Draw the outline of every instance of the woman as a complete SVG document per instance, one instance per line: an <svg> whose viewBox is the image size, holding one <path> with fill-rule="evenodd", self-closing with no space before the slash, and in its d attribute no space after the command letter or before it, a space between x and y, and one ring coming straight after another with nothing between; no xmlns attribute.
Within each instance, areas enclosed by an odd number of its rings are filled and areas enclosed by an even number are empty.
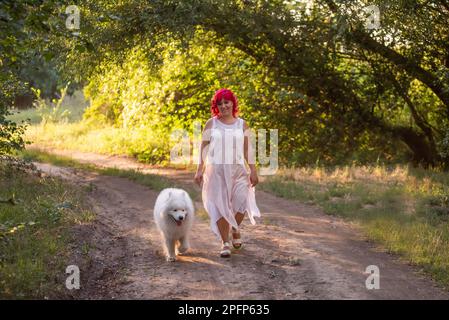
<svg viewBox="0 0 449 320"><path fill-rule="evenodd" d="M248 156L253 159L248 136L249 128L245 121L237 116L238 108L237 99L231 90L225 89L220 89L215 94L211 102L212 117L206 122L201 143L199 164L194 179L202 188L203 204L211 220L211 229L222 240L221 257L231 257L231 246L229 242L229 233L232 226L232 244L235 249L241 249L242 243L239 227L246 213L250 217L251 224L255 224L254 216L260 217L260 213L255 200L255 186L259 182L254 161L248 161ZM248 173L244 160L248 163L249 169Z"/></svg>

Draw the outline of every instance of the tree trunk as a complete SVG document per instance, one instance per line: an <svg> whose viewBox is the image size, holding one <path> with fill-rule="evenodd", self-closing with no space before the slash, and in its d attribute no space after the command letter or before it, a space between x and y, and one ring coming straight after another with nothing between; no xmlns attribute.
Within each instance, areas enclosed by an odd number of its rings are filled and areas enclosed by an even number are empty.
<svg viewBox="0 0 449 320"><path fill-rule="evenodd" d="M413 165L417 166L420 165L426 168L439 165L442 163L442 159L436 150L428 140L425 134L420 132L417 132L410 127L400 126L393 126L371 113L362 110L361 116L363 116L366 121L367 126L372 129L377 128L377 133L379 129L384 132L388 132L398 139L405 143L412 153L413 154L412 161Z"/></svg>
<svg viewBox="0 0 449 320"><path fill-rule="evenodd" d="M348 33L348 40L356 43L364 49L383 57L412 77L419 80L432 90L445 105L449 110L449 91L445 89L445 85L434 75L430 72L422 68L420 65L381 43L378 42L372 38L369 34L362 30L353 30ZM339 15L338 7L333 0L325 0L332 12Z"/></svg>
<svg viewBox="0 0 449 320"><path fill-rule="evenodd" d="M416 166L420 165L426 168L437 166L441 161L440 157L436 151L427 140L424 134L415 132L412 128L406 127L396 127L392 129L393 133L399 137L408 147L413 153L412 163Z"/></svg>

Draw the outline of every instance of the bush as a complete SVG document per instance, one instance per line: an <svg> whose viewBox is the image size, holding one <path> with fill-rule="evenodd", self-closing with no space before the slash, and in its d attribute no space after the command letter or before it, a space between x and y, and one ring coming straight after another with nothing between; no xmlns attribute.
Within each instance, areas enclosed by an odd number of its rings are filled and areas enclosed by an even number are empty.
<svg viewBox="0 0 449 320"><path fill-rule="evenodd" d="M37 112L41 118L41 122L44 126L48 123L67 123L69 119L70 115L70 111L62 107L62 103L66 96L68 85L60 91L60 96L58 99L54 99L50 102L46 100L41 97L41 91L38 89L32 89L36 97L36 100L34 104Z"/></svg>
<svg viewBox="0 0 449 320"><path fill-rule="evenodd" d="M441 156L443 163L443 165L446 170L449 169L449 130L447 130L442 140L438 143L439 150L439 155Z"/></svg>

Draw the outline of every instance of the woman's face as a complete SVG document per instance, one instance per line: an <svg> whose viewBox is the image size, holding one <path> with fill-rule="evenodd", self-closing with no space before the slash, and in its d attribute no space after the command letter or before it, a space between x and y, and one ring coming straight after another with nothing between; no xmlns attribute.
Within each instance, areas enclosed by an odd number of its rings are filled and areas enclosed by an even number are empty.
<svg viewBox="0 0 449 320"><path fill-rule="evenodd" d="M230 100L223 99L217 102L217 106L219 110L221 116L225 116L232 115L233 102Z"/></svg>

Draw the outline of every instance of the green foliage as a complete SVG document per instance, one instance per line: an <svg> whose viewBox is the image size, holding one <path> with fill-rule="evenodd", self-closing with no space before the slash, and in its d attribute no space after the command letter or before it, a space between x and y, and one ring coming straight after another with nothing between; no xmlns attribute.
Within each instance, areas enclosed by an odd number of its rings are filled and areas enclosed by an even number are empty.
<svg viewBox="0 0 449 320"><path fill-rule="evenodd" d="M60 298L66 296L65 275L63 271L67 265L71 241L69 228L78 223L87 223L93 220L93 216L84 203L84 191L67 184L58 179L39 177L33 167L26 163L11 158L1 157L0 162L0 299L31 299Z"/></svg>
<svg viewBox="0 0 449 320"><path fill-rule="evenodd" d="M259 65L263 66L273 73L276 85L266 87L276 111L282 113L280 129L288 133L288 141L306 140L307 147L295 145L296 158L308 158L308 154L321 155L324 162L339 162L359 151L376 149L367 158L391 159L399 145L406 147L416 163L435 164L440 162L437 143L441 138L441 128L448 123L446 110L449 106L449 92L446 79L447 75L447 45L447 34L445 26L449 13L444 3L433 1L411 5L406 2L377 1L373 3L365 1L340 2L328 0L314 1L309 13L296 2L274 1L184 1L157 1L146 4L130 2L120 7L105 6L104 10L126 24L111 24L100 33L110 42L112 37L105 32L116 35L115 47L126 53L145 39L153 43L159 43L159 36L165 32L180 38L184 47L195 28L200 25L206 30L215 32L218 39L223 40L227 46L244 53ZM365 26L366 15L362 9L369 4L378 5L382 14L381 29L367 30ZM289 95L303 98L289 99L292 105L275 99L282 96L274 88L286 89ZM185 98L183 92L176 104L189 103L190 95ZM413 81L418 81L425 90L415 90ZM249 90L239 91L239 96L244 96ZM387 145L380 143L382 137L388 141ZM96 34L100 44L106 42ZM426 100L432 101L432 108L428 107ZM293 117L295 124L288 122ZM227 86L232 87L232 80Z"/></svg>
<svg viewBox="0 0 449 320"><path fill-rule="evenodd" d="M60 120L65 123L71 123L80 121L83 117L84 112L88 103L85 99L82 91L76 91L71 95L66 94L60 106L58 114L64 114L64 117L59 117ZM53 99L53 102L48 101L48 99L43 100L41 96L42 101L38 99L33 103L35 107L23 110L14 110L7 118L12 121L18 123L23 121L31 125L40 125L43 121L42 116L45 115L51 111L49 105L53 104L59 99ZM45 112L40 109L39 105L45 106L44 108ZM52 123L58 123L56 119L55 122L47 122L47 124ZM32 129L29 126L28 129Z"/></svg>
<svg viewBox="0 0 449 320"><path fill-rule="evenodd" d="M6 116L10 114L6 110L3 114L0 108L0 155L11 154L15 150L19 150L23 148L25 144L23 137L25 130L26 125L17 125L16 123L6 119Z"/></svg>
<svg viewBox="0 0 449 320"><path fill-rule="evenodd" d="M8 110L12 105L15 95L23 91L24 89L22 84L18 80L16 76L2 64L3 59L0 52L0 155L9 154L14 150L20 149L24 147L25 143L23 136L26 126L22 124L18 124L6 118L12 113Z"/></svg>
<svg viewBox="0 0 449 320"><path fill-rule="evenodd" d="M238 95L240 114L255 129L278 129L279 137L281 163L299 165L314 162L319 156L323 162L344 162L352 152L355 160L361 162L375 161L380 154L393 153L393 147L368 132L360 137L359 144L349 147L347 143L352 134L337 126L342 120L340 115L331 115L322 112L315 101L289 84L279 80L274 71L259 63L251 56L220 39L215 32L208 32L198 27L195 34L186 47L181 41L174 39L151 48L148 44L141 44L128 51L120 65L115 60L103 61L85 89L85 95L91 99L91 106L86 111L83 118L103 122L108 122L133 132L143 127L155 132L166 141L170 140L170 133L176 129L184 129L191 133L194 121L200 121L202 125L210 116L210 100L215 90L222 87L229 87ZM148 154L153 154L153 150L141 150L136 155L141 159L149 160ZM168 143L165 149L156 149L167 156L173 143ZM363 148L359 157L354 154L355 150ZM381 151L375 146L382 146Z"/></svg>
<svg viewBox="0 0 449 320"><path fill-rule="evenodd" d="M445 135L443 139L440 142L439 147L441 151L440 152L441 157L446 160L444 161L449 164L449 135L449 130L447 130ZM449 165L448 166L446 169L448 169L449 167Z"/></svg>
<svg viewBox="0 0 449 320"><path fill-rule="evenodd" d="M57 37L58 23L53 17L57 16L57 7L58 1L48 1L44 3L33 1L17 1L5 0L0 2L0 56L0 154L6 154L18 149L23 148L25 143L22 137L25 126L6 119L10 113L8 109L12 108L15 96L29 92L29 82L40 78L41 85L52 78L51 72L57 70L54 61L46 66L52 65L52 70L43 70L41 66L46 58L47 62L51 57L50 48L57 50L60 41L51 42L49 37ZM39 70L44 73L39 75ZM52 86L50 84L44 88Z"/></svg>
<svg viewBox="0 0 449 320"><path fill-rule="evenodd" d="M331 164L346 162L397 161L408 157L416 163L436 166L448 162L441 155L445 129L449 124L448 47L447 25L449 7L442 1L415 2L378 0L369 2L362 0L347 2L328 0L313 1L307 9L296 1L187 0L125 1L121 2L84 0L78 2L82 18L81 30L74 32L67 30L61 17L66 2L47 1L40 6L33 3L8 1L1 7L8 21L19 21L6 26L8 36L0 42L5 46L4 60L11 74L19 78L20 73L13 71L11 61L16 60L24 71L24 61L37 51L61 71L66 81L88 81L86 92L93 104L84 118L125 128L144 126L168 139L168 131L179 127L190 130L194 119L204 121L208 116L209 99L218 87L229 87L237 92L242 108L242 114L254 128L279 128L282 162L299 165L318 161ZM381 13L381 28L369 30L365 27L367 15L362 9L368 5L377 5Z"/></svg>
<svg viewBox="0 0 449 320"><path fill-rule="evenodd" d="M37 113L41 119L41 124L45 126L48 123L68 123L70 115L70 110L63 108L63 102L66 96L68 85L60 91L60 98L54 99L50 102L47 101L41 97L41 93L40 89L31 88L36 96L36 100L34 104Z"/></svg>

